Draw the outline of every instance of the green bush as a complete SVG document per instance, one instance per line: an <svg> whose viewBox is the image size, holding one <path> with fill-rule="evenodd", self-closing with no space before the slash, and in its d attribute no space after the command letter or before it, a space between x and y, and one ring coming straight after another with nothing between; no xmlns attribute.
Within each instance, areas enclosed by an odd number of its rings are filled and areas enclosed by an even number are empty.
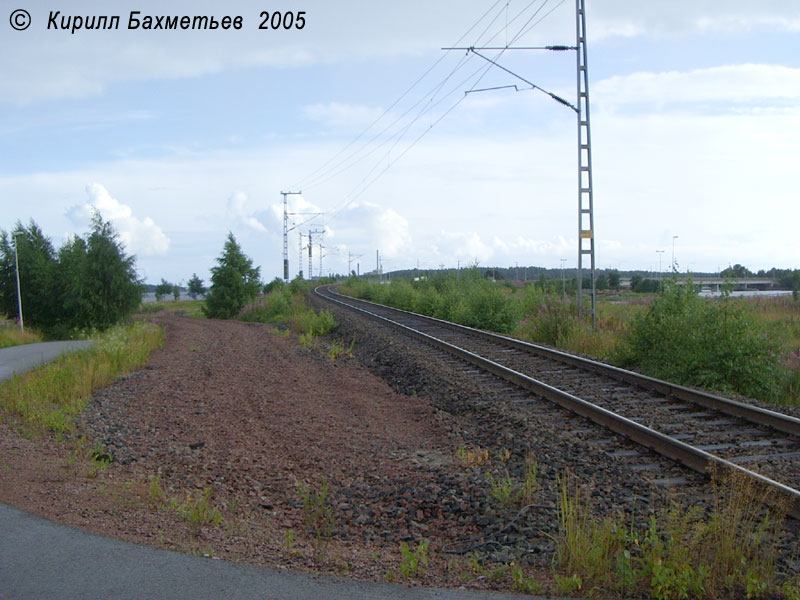
<svg viewBox="0 0 800 600"><path fill-rule="evenodd" d="M737 393L750 397L773 401L779 398L787 373L779 358L780 348L753 319L743 303L727 297L715 302L701 299L691 284L679 285L674 282L666 282L662 292L657 296L648 310L636 316L615 357L616 362L623 366L637 368L652 376L683 384L713 389L728 393Z"/></svg>
<svg viewBox="0 0 800 600"><path fill-rule="evenodd" d="M577 305L568 298L546 296L542 295L541 302L535 310L526 313L525 317L520 323L515 332L519 337L532 341L561 347L569 337L573 330L578 326Z"/></svg>

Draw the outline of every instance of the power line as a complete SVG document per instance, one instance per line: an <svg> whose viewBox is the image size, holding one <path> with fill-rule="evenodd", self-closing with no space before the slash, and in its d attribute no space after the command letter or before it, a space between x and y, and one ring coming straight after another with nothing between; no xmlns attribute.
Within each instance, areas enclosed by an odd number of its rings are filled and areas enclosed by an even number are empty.
<svg viewBox="0 0 800 600"><path fill-rule="evenodd" d="M360 139L379 122L398 104L430 73L445 59L445 56L441 56L416 80L388 107L384 110L382 114L363 130L352 140L336 154L317 169L292 187L298 187L313 177L342 154ZM473 29L499 4L504 0L496 0L494 4L460 37L456 43L457 44L470 34Z"/></svg>

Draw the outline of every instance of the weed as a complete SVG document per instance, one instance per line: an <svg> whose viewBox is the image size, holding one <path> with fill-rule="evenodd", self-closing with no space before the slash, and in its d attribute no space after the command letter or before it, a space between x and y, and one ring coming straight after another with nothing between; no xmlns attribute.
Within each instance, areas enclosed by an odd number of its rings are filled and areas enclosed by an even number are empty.
<svg viewBox="0 0 800 600"><path fill-rule="evenodd" d="M461 446L456 451L457 456L463 465L467 467L483 466L490 462L489 450L479 448L471 449Z"/></svg>
<svg viewBox="0 0 800 600"><path fill-rule="evenodd" d="M399 569L404 578L408 579L419 574L424 574L424 566L428 566L428 556L429 542L426 540L421 540L418 544L416 549L412 551L407 544L401 542L400 549L402 558Z"/></svg>
<svg viewBox="0 0 800 600"><path fill-rule="evenodd" d="M561 576L556 574L554 577L556 588L560 595L569 596L576 594L582 590L583 586L583 582L581 577L574 574L570 576Z"/></svg>
<svg viewBox="0 0 800 600"><path fill-rule="evenodd" d="M542 595L546 591L542 583L532 577L526 576L521 566L511 562L509 571L511 575L512 581L511 587L515 591L532 595ZM502 573L505 574L505 569Z"/></svg>
<svg viewBox="0 0 800 600"><path fill-rule="evenodd" d="M284 546L291 556L294 554L295 534L294 530L290 528L285 532L284 537Z"/></svg>
<svg viewBox="0 0 800 600"><path fill-rule="evenodd" d="M312 534L312 544L317 559L322 559L325 554L328 542L333 532L334 519L333 510L327 503L330 490L327 481L323 480L318 490L313 489L312 487L301 482L297 481L298 497L302 505L302 514L303 522L308 532Z"/></svg>
<svg viewBox="0 0 800 600"><path fill-rule="evenodd" d="M301 346L306 349L311 349L314 345L314 337L313 333L309 331L309 332L299 335L298 340Z"/></svg>
<svg viewBox="0 0 800 600"><path fill-rule="evenodd" d="M765 492L739 473L713 474L717 491L714 508L706 515L701 509L678 506L650 515L644 535L636 535L632 522L629 533L617 520L609 518L599 519L590 515L582 490L567 476L561 478L559 505L560 532L557 538L556 583L566 586L568 577L578 577L586 590L613 591L629 597L646 593L657 600L742 596L760 598L777 591L774 581L778 533L782 520L763 508Z"/></svg>
<svg viewBox="0 0 800 600"><path fill-rule="evenodd" d="M178 515L194 527L196 533L199 533L200 528L204 525L210 524L217 525L221 524L223 519L222 514L219 508L211 504L210 500L211 492L211 488L205 488L201 491L199 490L193 495L188 493L183 503L173 499L170 503L170 508L176 511Z"/></svg>
<svg viewBox="0 0 800 600"><path fill-rule="evenodd" d="M491 473L486 472L486 479L490 486L490 493L491 497L507 507L514 503L514 484L512 478L508 475L496 481Z"/></svg>
<svg viewBox="0 0 800 600"><path fill-rule="evenodd" d="M346 348L338 342L335 339L331 344L327 352L327 357L333 362L341 356L346 356L352 359L354 356L351 349Z"/></svg>
<svg viewBox="0 0 800 600"><path fill-rule="evenodd" d="M508 474L496 480L492 473L486 472L486 479L490 487L490 496L504 506L532 504L535 493L539 490L538 477L538 463L529 455L525 463L521 482L517 482Z"/></svg>
<svg viewBox="0 0 800 600"><path fill-rule="evenodd" d="M539 467L538 462L534 459L532 455L527 455L524 469L524 475L521 487L519 491L519 503L527 505L532 503L534 499L534 495L539 489L538 477Z"/></svg>
<svg viewBox="0 0 800 600"><path fill-rule="evenodd" d="M151 503L156 504L160 504L165 502L167 497L166 493L163 488L160 475L150 475L148 482L148 498Z"/></svg>

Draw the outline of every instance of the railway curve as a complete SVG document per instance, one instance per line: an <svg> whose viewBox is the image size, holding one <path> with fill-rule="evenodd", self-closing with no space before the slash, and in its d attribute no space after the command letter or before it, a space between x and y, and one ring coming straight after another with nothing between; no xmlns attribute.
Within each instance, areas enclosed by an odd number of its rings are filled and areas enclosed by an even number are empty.
<svg viewBox="0 0 800 600"><path fill-rule="evenodd" d="M342 295L332 286L319 286L314 292L321 298L397 328L476 367L504 379L517 387L555 403L697 472L707 473L713 469L733 470L752 480L786 505L790 516L800 520L800 470L796 467L800 454L800 419L788 415L659 380L538 345Z"/></svg>

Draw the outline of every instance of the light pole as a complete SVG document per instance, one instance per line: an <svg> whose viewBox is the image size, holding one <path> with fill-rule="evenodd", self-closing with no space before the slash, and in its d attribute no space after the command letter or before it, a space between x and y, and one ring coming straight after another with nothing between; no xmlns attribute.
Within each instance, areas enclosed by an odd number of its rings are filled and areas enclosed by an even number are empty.
<svg viewBox="0 0 800 600"><path fill-rule="evenodd" d="M679 236L675 235L673 236L672 237L672 269L673 273L676 272L675 259L675 241Z"/></svg>
<svg viewBox="0 0 800 600"><path fill-rule="evenodd" d="M13 234L14 238L15 255L16 278L18 301L19 318L20 332L24 331L23 316L22 305L21 290L19 273L18 250L18 236L25 234L22 232L17 232Z"/></svg>
<svg viewBox="0 0 800 600"><path fill-rule="evenodd" d="M656 250L657 253L659 253L659 280L662 279L662 258L664 250Z"/></svg>

